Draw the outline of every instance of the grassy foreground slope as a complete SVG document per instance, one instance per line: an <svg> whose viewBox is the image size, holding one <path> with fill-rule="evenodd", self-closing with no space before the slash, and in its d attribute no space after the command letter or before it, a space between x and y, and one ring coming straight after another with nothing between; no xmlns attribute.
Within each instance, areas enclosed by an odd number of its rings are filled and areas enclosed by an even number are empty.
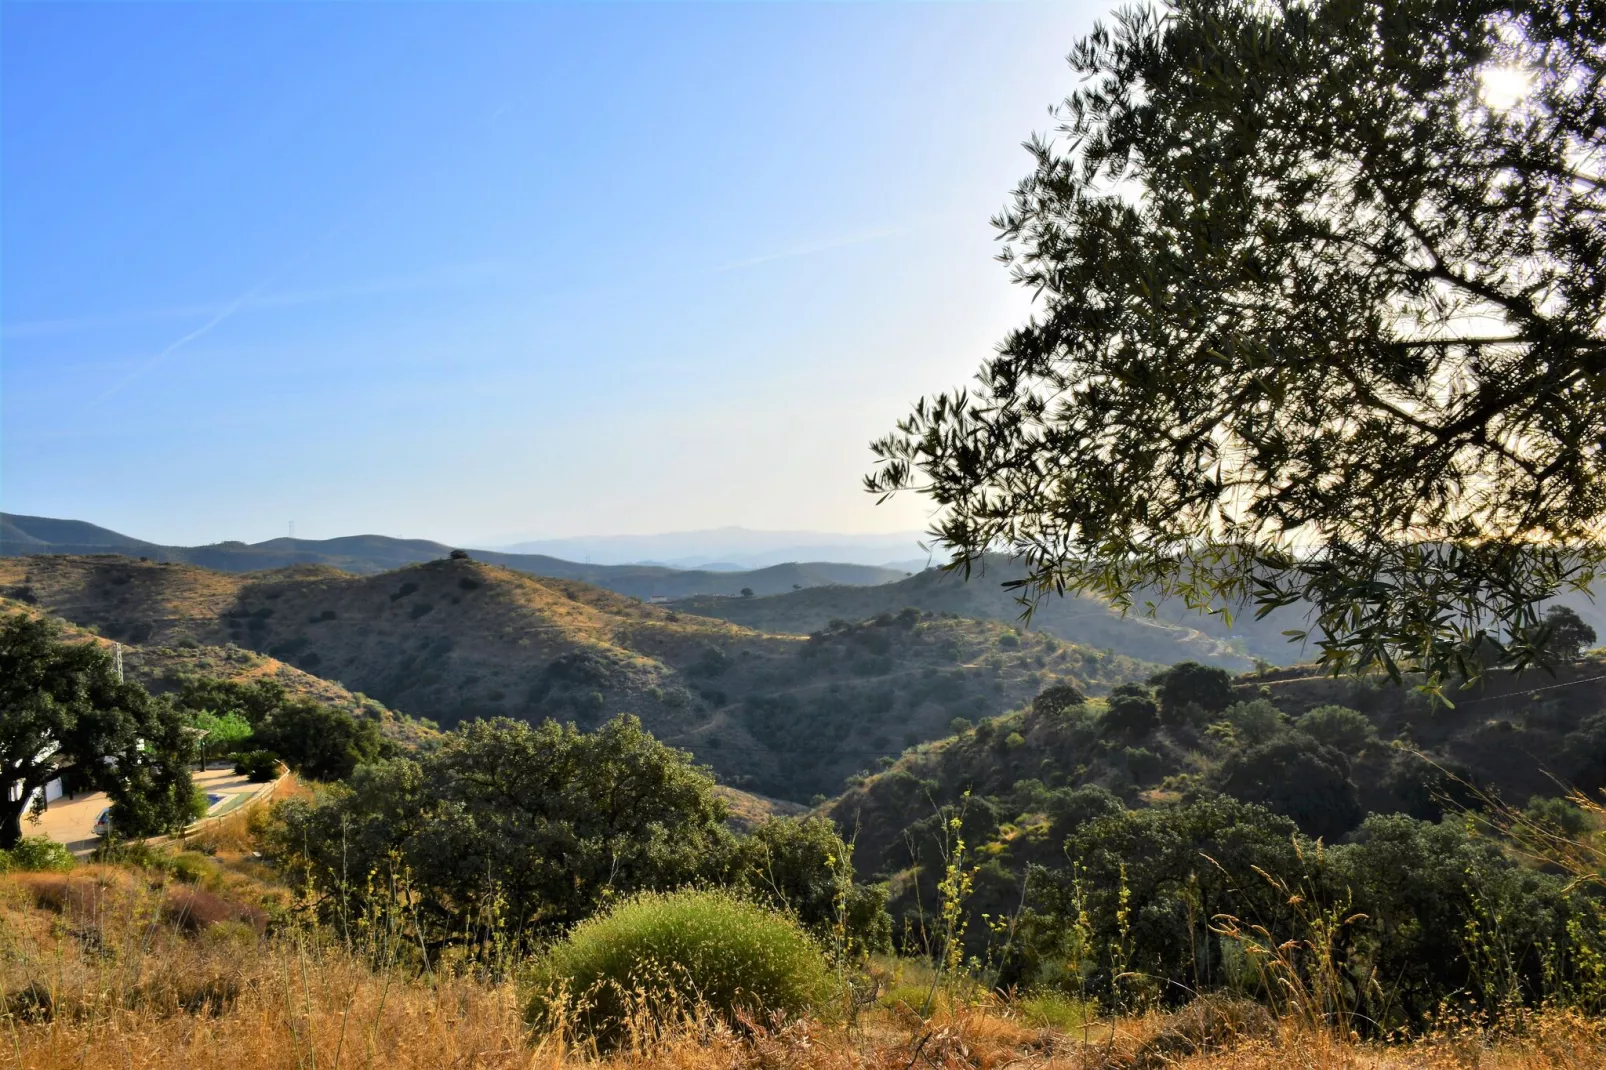
<svg viewBox="0 0 1606 1070"><path fill-rule="evenodd" d="M1167 1013L1104 1015L1073 1001L999 997L944 987L928 1020L915 1013L931 973L909 963L879 962L873 998L839 1020L784 1023L736 1031L712 1022L642 1022L641 1035L617 1053L604 1056L527 1025L517 982L465 970L421 970L382 938L370 937L357 947L298 916L292 896L228 839L202 844L213 856L189 852L153 866L96 865L69 872L0 875L0 1014L5 1016L7 1065L36 1070L105 1065L144 1070L197 1067L278 1070L344 1066L561 1070L600 1067L621 1070L858 1070L923 1065L932 1070L1133 1070L1144 1067L1190 1070L1470 1070L1592 1070L1606 1060L1602 1023L1564 1010L1501 1023L1491 1029L1450 1019L1433 1035L1403 1044L1360 1043L1296 1017L1276 1020L1253 1005L1215 999Z"/></svg>
<svg viewBox="0 0 1606 1070"><path fill-rule="evenodd" d="M845 778L921 741L946 735L955 717L977 720L1016 706L1061 679L1095 693L1154 672L1153 663L1070 644L1040 633L1019 633L1006 623L902 612L829 628L814 637L771 634L642 602L576 581L537 578L484 562L447 558L377 575L354 575L316 566L241 575L107 555L0 558L0 593L142 648L236 647L370 696L400 711L449 725L472 717L558 718L591 727L617 712L635 712L658 738L690 749L732 785L795 801L839 791Z"/></svg>

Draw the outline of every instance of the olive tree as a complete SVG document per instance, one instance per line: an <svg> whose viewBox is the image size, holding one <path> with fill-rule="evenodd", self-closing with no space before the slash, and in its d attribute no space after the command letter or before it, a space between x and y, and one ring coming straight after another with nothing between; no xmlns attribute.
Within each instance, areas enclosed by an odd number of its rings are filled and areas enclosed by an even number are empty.
<svg viewBox="0 0 1606 1070"><path fill-rule="evenodd" d="M1068 59L1081 84L1057 109L1058 135L1028 142L1035 166L996 221L1015 280L1036 297L1036 312L983 363L976 386L926 398L875 449L874 494L918 488L942 507L932 532L967 572L986 552L1009 551L1025 560L1024 599L1067 591L1100 594L1128 607L1171 596L1221 615L1294 606L1327 668L1428 672L1431 690L1448 674L1476 676L1488 641L1516 668L1545 658L1540 606L1556 593L1589 585L1604 560L1597 541L1606 515L1606 130L1601 25L1588 6L1566 0L1172 0L1163 7L1130 7L1077 43Z"/></svg>

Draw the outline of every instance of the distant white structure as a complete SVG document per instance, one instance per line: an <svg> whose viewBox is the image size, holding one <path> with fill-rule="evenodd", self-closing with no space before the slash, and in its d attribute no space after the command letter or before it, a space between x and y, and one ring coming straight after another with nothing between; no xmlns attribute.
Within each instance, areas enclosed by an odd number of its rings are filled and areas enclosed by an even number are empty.
<svg viewBox="0 0 1606 1070"><path fill-rule="evenodd" d="M42 788L35 788L30 794L30 805L33 798L38 796L42 793L46 804L62 797L64 790L60 777L48 781ZM22 784L13 784L9 790L9 802L15 802L22 798ZM54 745L36 755L36 762L48 758L55 749Z"/></svg>
<svg viewBox="0 0 1606 1070"><path fill-rule="evenodd" d="M670 596L652 595L646 599L647 604L664 604L671 601Z"/></svg>
<svg viewBox="0 0 1606 1070"><path fill-rule="evenodd" d="M61 779L56 777L41 788L36 788L31 794L37 797L42 791L46 804L62 797L64 791ZM13 785L10 790L10 801L14 802L21 798L22 785Z"/></svg>

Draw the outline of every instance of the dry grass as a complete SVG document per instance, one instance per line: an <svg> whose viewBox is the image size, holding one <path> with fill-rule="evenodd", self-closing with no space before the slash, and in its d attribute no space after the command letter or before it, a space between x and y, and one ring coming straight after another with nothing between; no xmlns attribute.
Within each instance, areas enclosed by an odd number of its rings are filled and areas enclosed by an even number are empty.
<svg viewBox="0 0 1606 1070"><path fill-rule="evenodd" d="M1035 1026L1008 1004L957 1005L928 1022L897 1005L872 1007L848 1026L798 1022L736 1033L718 1024L688 1023L603 1058L527 1032L515 985L433 970L380 968L327 933L298 924L294 908L279 903L272 935L262 935L250 919L278 894L243 870L216 863L218 870L188 884L154 870L92 865L65 875L26 874L0 878L0 1059L27 1070L93 1067L161 1068L542 1067L588 1064L658 1070L1150 1070L1173 1066L1209 1070L1307 1069L1582 1070L1606 1065L1606 1029L1564 1012L1534 1015L1495 1040L1472 1028L1451 1029L1401 1047L1354 1044L1272 1019L1253 1005L1206 1001L1175 1013L1093 1022L1071 1033ZM174 904L204 898L206 906L175 917Z"/></svg>

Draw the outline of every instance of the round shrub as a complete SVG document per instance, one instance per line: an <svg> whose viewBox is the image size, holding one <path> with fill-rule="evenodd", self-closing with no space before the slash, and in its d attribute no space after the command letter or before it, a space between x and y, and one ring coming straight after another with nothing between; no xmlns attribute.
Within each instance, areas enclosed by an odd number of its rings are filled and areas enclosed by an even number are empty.
<svg viewBox="0 0 1606 1070"><path fill-rule="evenodd" d="M271 751L258 749L239 753L235 757L235 774L247 777L250 781L261 783L274 780L278 777L280 761L277 755Z"/></svg>
<svg viewBox="0 0 1606 1070"><path fill-rule="evenodd" d="M579 924L539 962L532 976L531 1020L549 1027L566 1026L605 1045L621 1040L632 1022L670 1023L681 1017L713 1013L733 1025L774 1015L794 1016L828 1011L839 988L822 951L792 918L720 891L682 891L673 893L643 893Z"/></svg>

